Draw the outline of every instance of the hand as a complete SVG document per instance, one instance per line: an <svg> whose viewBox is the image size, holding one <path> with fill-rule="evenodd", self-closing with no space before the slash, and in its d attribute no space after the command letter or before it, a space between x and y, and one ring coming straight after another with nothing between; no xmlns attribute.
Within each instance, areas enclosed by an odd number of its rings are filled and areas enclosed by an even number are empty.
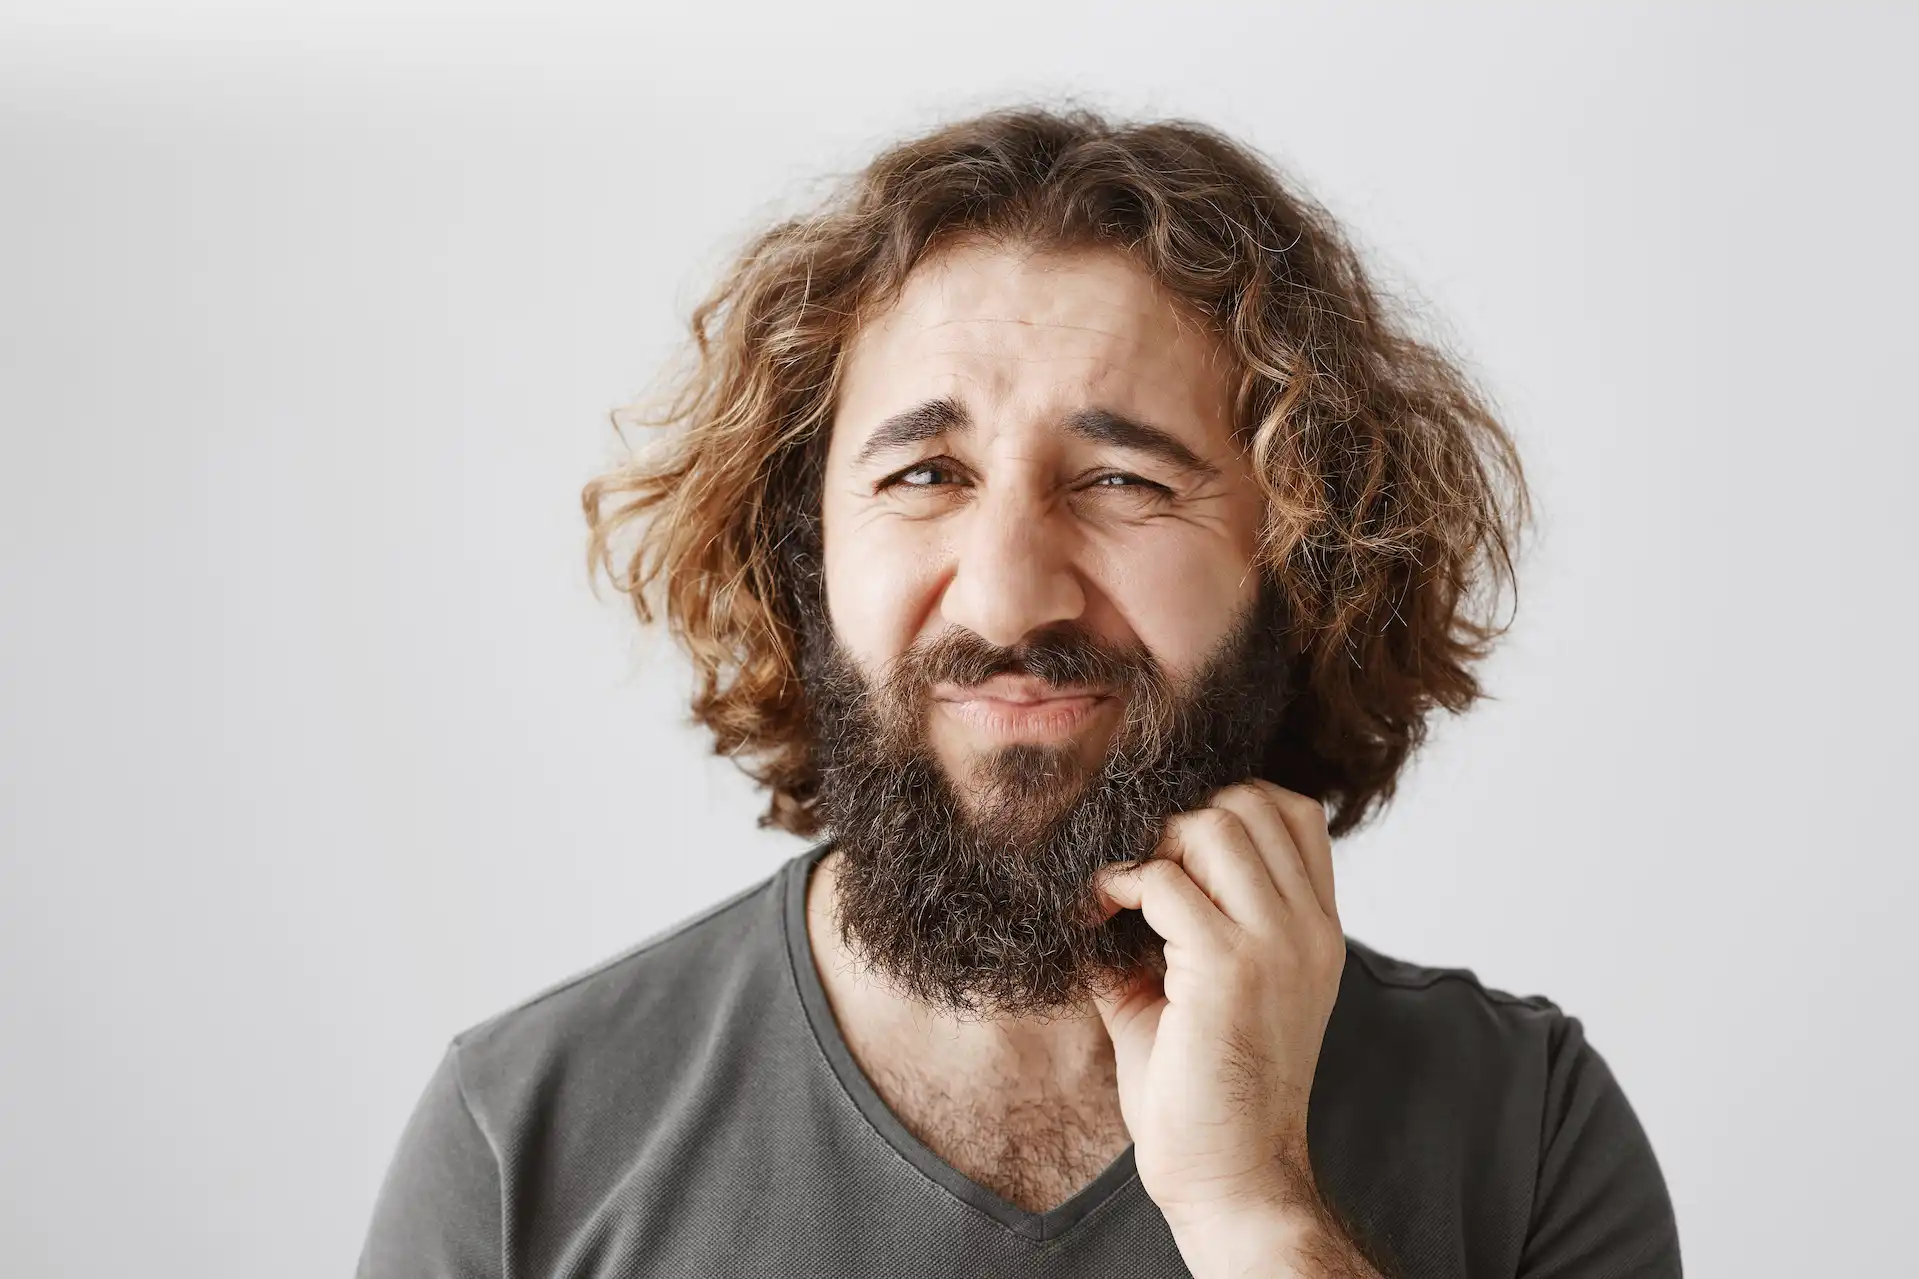
<svg viewBox="0 0 1919 1279"><path fill-rule="evenodd" d="M1330 841L1321 802L1259 779L1217 792L1206 807L1172 817L1154 858L1103 871L1096 884L1108 912L1133 907L1165 941L1165 976L1143 976L1097 1002L1115 1049L1120 1102L1143 1186L1162 1210L1190 1261L1189 1238L1252 1222L1305 1229L1324 1219L1307 1152L1307 1109L1317 1062L1344 965L1345 944L1335 905Z"/></svg>

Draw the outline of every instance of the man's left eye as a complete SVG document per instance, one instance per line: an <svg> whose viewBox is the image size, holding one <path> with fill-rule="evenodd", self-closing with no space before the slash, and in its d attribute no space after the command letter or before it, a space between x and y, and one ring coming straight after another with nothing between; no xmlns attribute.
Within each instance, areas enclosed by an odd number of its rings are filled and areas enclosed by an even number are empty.
<svg viewBox="0 0 1919 1279"><path fill-rule="evenodd" d="M1097 477L1090 481L1085 487L1136 488L1162 494L1169 492L1164 486L1128 473L1109 473Z"/></svg>

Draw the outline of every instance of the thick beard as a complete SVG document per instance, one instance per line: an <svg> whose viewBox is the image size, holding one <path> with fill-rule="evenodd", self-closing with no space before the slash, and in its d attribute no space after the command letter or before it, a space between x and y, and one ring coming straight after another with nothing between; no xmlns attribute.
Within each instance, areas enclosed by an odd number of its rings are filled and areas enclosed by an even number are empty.
<svg viewBox="0 0 1919 1279"><path fill-rule="evenodd" d="M1107 648L1078 626L1052 626L1007 649L956 628L901 655L874 688L823 623L809 626L802 660L822 769L817 809L840 855L836 878L837 919L847 948L902 993L937 1009L971 1017L1019 1017L1064 1011L1143 972L1163 970L1160 941L1137 911L1122 911L1102 923L1092 875L1101 867L1151 857L1170 815L1199 806L1215 789L1252 776L1287 703L1285 629L1272 589L1263 589L1184 691L1176 691L1144 648ZM934 683L975 684L1001 672L1027 674L1053 684L1112 687L1124 698L1125 713L1100 765L1088 775L1073 744L1009 746L975 761L972 804L963 802L926 737Z"/></svg>

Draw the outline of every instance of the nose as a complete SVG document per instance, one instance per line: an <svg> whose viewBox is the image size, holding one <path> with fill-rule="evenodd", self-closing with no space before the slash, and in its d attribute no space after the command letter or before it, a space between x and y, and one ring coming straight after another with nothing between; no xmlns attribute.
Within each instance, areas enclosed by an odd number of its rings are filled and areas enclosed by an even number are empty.
<svg viewBox="0 0 1919 1279"><path fill-rule="evenodd" d="M1086 596L1073 560L1073 535L1044 504L1030 497L1005 492L980 496L965 517L966 525L955 546L955 565L941 602L941 614L945 621L968 629L990 643L1009 648L1037 628L1061 621L1079 620L1086 608Z"/></svg>

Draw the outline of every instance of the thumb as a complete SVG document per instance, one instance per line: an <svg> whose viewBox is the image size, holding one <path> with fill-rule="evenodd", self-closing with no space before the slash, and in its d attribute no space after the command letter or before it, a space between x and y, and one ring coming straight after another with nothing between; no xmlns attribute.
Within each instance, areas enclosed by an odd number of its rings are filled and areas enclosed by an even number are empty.
<svg viewBox="0 0 1919 1279"><path fill-rule="evenodd" d="M1093 1001L1114 1048L1116 1067L1123 1081L1143 1069L1156 1039L1157 1030L1166 1002L1158 975L1148 972L1133 976L1095 994Z"/></svg>

